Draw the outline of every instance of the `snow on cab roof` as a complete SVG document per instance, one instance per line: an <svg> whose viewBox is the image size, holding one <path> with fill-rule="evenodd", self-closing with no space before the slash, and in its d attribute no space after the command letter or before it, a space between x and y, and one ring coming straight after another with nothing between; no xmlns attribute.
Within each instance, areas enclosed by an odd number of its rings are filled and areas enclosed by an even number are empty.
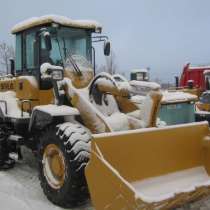
<svg viewBox="0 0 210 210"><path fill-rule="evenodd" d="M74 20L67 17L56 15L44 15L46 16L37 17L33 17L29 19L23 21L15 25L12 29L12 33L14 34L25 30L36 26L39 26L51 23L56 23L65 26L73 27L77 28L92 29L96 31L97 32L101 32L102 28L102 27L98 22L91 20Z"/></svg>
<svg viewBox="0 0 210 210"><path fill-rule="evenodd" d="M188 68L191 70L198 69L210 69L210 64L204 65L196 65L190 64Z"/></svg>
<svg viewBox="0 0 210 210"><path fill-rule="evenodd" d="M143 73L141 72L146 73L148 72L148 69L134 69L130 71L132 72L130 73Z"/></svg>

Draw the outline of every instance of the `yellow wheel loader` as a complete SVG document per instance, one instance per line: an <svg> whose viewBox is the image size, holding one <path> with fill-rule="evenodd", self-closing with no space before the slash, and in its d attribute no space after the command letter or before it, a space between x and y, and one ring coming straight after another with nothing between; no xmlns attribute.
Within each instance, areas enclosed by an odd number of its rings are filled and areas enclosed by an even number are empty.
<svg viewBox="0 0 210 210"><path fill-rule="evenodd" d="M21 146L24 145L31 149L37 157L40 182L44 193L50 201L55 204L66 208L83 204L89 197L89 191L94 206L97 210L146 209L167 209L201 197L209 193L210 154L209 147L209 132L207 123L201 123L162 128L149 128L156 126L156 118L162 95L159 91L152 91L146 96L140 110L130 99L129 90L118 86L112 76L106 73L94 75L95 53L92 43L100 41L104 42L104 55L109 56L110 44L105 36L91 34L101 32L101 26L95 22L74 20L59 16L50 15L30 19L16 25L11 32L16 35L16 55L15 62L11 60L11 74L0 78L0 166L1 170L11 168L15 163L11 156L14 152L21 158Z"/></svg>

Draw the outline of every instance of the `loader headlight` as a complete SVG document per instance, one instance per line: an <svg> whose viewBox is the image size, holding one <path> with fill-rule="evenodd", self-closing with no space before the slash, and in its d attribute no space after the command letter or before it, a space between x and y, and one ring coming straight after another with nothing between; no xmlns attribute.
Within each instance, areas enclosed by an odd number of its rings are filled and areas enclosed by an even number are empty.
<svg viewBox="0 0 210 210"><path fill-rule="evenodd" d="M63 70L59 69L53 69L55 70L51 70L51 76L53 80L58 81L63 80L64 75L63 74Z"/></svg>

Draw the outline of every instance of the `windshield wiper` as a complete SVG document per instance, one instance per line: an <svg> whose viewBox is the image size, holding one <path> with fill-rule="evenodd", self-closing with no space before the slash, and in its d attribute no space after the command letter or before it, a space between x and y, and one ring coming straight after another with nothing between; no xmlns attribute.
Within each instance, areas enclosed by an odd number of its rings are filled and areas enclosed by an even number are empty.
<svg viewBox="0 0 210 210"><path fill-rule="evenodd" d="M83 75L82 74L81 70L80 69L75 61L72 56L70 52L70 50L65 47L66 46L65 43L65 39L63 39L64 44L64 49L65 59L68 57L74 69L79 76ZM61 51L60 43L57 36L56 35L56 40L58 45L60 56L62 60L62 65L64 69L64 64L65 62L63 57Z"/></svg>
<svg viewBox="0 0 210 210"><path fill-rule="evenodd" d="M71 54L70 50L68 49L66 49L67 53L67 57L68 57L74 69L79 76L83 75L82 74L82 72L74 59Z"/></svg>

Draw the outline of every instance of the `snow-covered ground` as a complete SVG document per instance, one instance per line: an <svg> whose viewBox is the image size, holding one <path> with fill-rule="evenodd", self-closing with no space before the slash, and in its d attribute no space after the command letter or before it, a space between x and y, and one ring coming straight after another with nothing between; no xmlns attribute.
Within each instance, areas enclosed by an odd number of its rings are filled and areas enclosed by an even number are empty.
<svg viewBox="0 0 210 210"><path fill-rule="evenodd" d="M65 210L61 208L54 205L48 201L44 195L40 186L36 168L34 159L32 155L27 151L27 158L23 161L16 164L15 168L8 171L0 171L0 209L3 210ZM183 207L177 208L177 210L210 210L210 198L208 197L199 201L184 205ZM71 210L94 210L94 208L90 206L92 205L89 205L82 207Z"/></svg>
<svg viewBox="0 0 210 210"><path fill-rule="evenodd" d="M40 186L36 168L34 162L33 157L31 157L30 161L28 160L17 163L15 167L8 171L0 171L0 209L3 210L61 210L62 208L56 206L49 202L44 195ZM93 208L89 206L86 206L79 208L73 210L93 210ZM29 156L27 154L27 159Z"/></svg>

